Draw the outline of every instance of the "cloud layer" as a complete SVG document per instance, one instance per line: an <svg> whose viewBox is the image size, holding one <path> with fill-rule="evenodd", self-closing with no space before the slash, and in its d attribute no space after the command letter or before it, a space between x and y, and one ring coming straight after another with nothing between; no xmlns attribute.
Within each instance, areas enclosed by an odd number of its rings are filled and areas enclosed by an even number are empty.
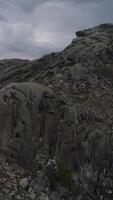
<svg viewBox="0 0 113 200"><path fill-rule="evenodd" d="M67 45L71 42L71 41L74 36L75 31L99 24L108 22L112 23L113 15L113 1L111 0L65 0L0 0L0 58L13 58L15 57L32 59L37 58L45 54L49 53L53 51L58 51L63 49Z"/></svg>

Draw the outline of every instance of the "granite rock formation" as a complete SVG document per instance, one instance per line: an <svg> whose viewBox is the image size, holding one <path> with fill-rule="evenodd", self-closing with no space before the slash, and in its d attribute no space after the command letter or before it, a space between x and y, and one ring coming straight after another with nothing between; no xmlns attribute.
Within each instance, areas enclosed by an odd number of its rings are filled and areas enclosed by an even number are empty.
<svg viewBox="0 0 113 200"><path fill-rule="evenodd" d="M53 158L54 156L61 159L65 158L67 160L72 162L74 158L71 158L72 148L74 148L75 136L74 124L75 122L75 113L74 109L67 107L66 102L58 98L51 90L46 87L36 83L30 82L24 82L22 83L12 83L5 86L1 89L0 94L0 114L1 118L0 123L0 146L1 154L5 156L12 157L20 161L18 162L20 163L28 165L29 162L32 167L32 163L35 159L39 151L40 152Z"/></svg>
<svg viewBox="0 0 113 200"><path fill-rule="evenodd" d="M0 63L0 121L0 142L1 158L5 156L12 157L23 160L28 159L31 163L41 153L52 159L61 159L66 161L82 178L83 184L87 185L87 189L82 188L86 193L85 199L108 199L112 198L113 190L113 186L111 178L113 175L113 24L102 24L102 25L82 31L78 31L75 38L70 45L61 52L46 55L39 59L31 61L27 60L1 60ZM93 177L93 184L102 183L89 195L90 186L94 189L94 185L88 185L91 177ZM107 177L107 186L105 190L106 194L102 197L104 189L103 182L101 181ZM84 199L84 193L82 197L77 197L74 199ZM89 182L86 184L86 176Z"/></svg>

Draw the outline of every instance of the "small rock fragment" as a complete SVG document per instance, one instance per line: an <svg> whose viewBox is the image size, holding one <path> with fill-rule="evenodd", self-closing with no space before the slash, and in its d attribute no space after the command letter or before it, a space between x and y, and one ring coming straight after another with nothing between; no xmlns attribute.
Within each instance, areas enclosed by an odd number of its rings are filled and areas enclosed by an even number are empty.
<svg viewBox="0 0 113 200"><path fill-rule="evenodd" d="M44 193L42 192L40 197L39 200L49 200L48 196Z"/></svg>
<svg viewBox="0 0 113 200"><path fill-rule="evenodd" d="M19 184L24 188L24 189L28 187L29 183L29 178L24 177L26 178L21 179Z"/></svg>

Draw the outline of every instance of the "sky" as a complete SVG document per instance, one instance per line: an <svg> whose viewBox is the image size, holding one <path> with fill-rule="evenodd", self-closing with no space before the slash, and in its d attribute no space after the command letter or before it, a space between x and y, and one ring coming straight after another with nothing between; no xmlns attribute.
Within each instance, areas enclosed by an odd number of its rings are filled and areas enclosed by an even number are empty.
<svg viewBox="0 0 113 200"><path fill-rule="evenodd" d="M75 36L75 32L84 29L98 25L104 23L113 23L113 0L0 0L0 58L14 58L35 59L40 57L46 54L63 50L72 40Z"/></svg>

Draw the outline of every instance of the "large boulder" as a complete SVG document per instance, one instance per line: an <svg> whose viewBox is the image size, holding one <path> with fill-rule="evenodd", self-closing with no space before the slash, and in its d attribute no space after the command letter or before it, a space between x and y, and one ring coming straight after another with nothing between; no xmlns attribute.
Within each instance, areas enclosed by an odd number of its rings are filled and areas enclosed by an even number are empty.
<svg viewBox="0 0 113 200"><path fill-rule="evenodd" d="M9 157L13 157L20 160L18 162L26 163L32 160L34 160L38 152L44 153L49 156L56 156L64 158L65 157L70 157L70 153L71 147L74 143L73 138L74 137L73 133L73 129L71 125L74 121L74 114L73 109L69 111L64 101L55 96L53 92L47 88L41 85L35 83L29 82L24 83L13 83L8 85L1 89L0 94L0 146L1 154L7 155Z"/></svg>
<svg viewBox="0 0 113 200"><path fill-rule="evenodd" d="M91 106L92 112L87 108L81 112L81 110L74 106L70 106L67 104L50 90L46 87L36 83L30 82L24 83L13 83L8 85L4 87L0 90L0 150L1 154L0 158L15 158L19 163L24 166L28 166L35 161L36 158L40 153L52 158L62 159L78 170L82 166L88 162L95 168L109 168L110 165L112 165L112 132L110 132L107 122L104 121L101 112L97 112L97 108L93 106L91 101Z"/></svg>

